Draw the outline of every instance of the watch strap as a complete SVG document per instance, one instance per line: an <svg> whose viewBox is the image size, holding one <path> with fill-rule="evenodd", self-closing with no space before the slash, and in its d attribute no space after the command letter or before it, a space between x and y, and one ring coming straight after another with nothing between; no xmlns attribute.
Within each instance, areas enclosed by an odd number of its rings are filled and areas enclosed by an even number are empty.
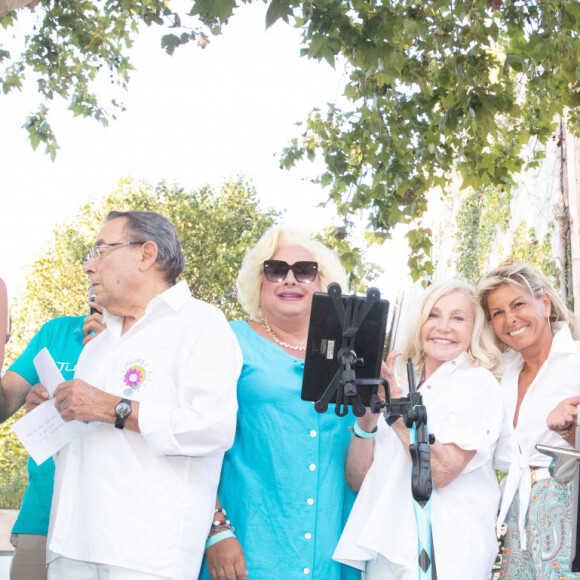
<svg viewBox="0 0 580 580"><path fill-rule="evenodd" d="M126 418L130 415L131 411L131 401L127 399L123 398L117 404L115 408L115 427L119 429L123 429L125 425ZM117 406L123 402L129 405L130 411L125 415L119 415L117 412Z"/></svg>
<svg viewBox="0 0 580 580"><path fill-rule="evenodd" d="M123 429L124 427L126 417L121 417L123 416L116 415L115 423L115 427L119 429Z"/></svg>

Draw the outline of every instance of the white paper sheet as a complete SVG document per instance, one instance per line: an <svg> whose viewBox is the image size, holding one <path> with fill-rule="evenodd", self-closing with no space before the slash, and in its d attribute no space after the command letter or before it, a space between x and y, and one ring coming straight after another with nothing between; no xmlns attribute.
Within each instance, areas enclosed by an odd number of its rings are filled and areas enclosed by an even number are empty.
<svg viewBox="0 0 580 580"><path fill-rule="evenodd" d="M52 398L58 385L65 381L57 366L46 347L39 352L33 360L34 365L38 375L40 383L47 389Z"/></svg>
<svg viewBox="0 0 580 580"><path fill-rule="evenodd" d="M62 376L48 350L44 347L34 359L34 364L38 374L40 383L46 387L50 394L51 398L13 424L12 429L35 462L39 465L57 452L72 440L89 432L97 426L100 422L64 421L55 407L52 396L57 386L65 380Z"/></svg>

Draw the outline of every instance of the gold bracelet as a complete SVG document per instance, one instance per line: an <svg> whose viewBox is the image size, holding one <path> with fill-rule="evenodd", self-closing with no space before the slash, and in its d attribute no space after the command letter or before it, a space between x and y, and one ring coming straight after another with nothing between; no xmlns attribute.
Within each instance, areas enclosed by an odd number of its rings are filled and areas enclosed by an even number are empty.
<svg viewBox="0 0 580 580"><path fill-rule="evenodd" d="M573 422L571 425L564 429L558 432L559 436L564 439L569 436L572 430L576 425L576 422Z"/></svg>

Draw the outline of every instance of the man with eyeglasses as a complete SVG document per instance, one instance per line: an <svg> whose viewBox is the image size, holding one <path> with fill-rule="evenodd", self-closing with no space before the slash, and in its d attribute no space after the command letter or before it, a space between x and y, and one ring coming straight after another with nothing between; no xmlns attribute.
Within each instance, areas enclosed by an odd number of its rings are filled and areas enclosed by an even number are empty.
<svg viewBox="0 0 580 580"><path fill-rule="evenodd" d="M106 329L88 344L80 356L74 380L62 383L55 391L55 404L63 419L100 423L91 432L65 446L56 457L56 474L48 540L48 579L56 580L105 577L111 580L197 579L207 534L210 527L223 454L233 443L237 407L235 389L241 366L241 355L234 335L220 310L192 297L185 281L175 282L185 265L175 229L167 219L153 211L110 212L83 267L93 285L97 302L102 306ZM28 398L31 403L42 402L34 388Z"/></svg>

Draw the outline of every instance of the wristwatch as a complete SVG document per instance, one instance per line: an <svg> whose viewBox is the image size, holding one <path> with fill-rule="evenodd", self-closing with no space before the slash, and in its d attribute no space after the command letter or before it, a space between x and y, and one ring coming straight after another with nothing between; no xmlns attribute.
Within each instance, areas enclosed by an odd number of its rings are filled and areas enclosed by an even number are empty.
<svg viewBox="0 0 580 580"><path fill-rule="evenodd" d="M115 423L115 427L119 429L124 429L125 420L130 414L132 410L131 401L123 398L119 402L115 407L115 412L116 418Z"/></svg>

